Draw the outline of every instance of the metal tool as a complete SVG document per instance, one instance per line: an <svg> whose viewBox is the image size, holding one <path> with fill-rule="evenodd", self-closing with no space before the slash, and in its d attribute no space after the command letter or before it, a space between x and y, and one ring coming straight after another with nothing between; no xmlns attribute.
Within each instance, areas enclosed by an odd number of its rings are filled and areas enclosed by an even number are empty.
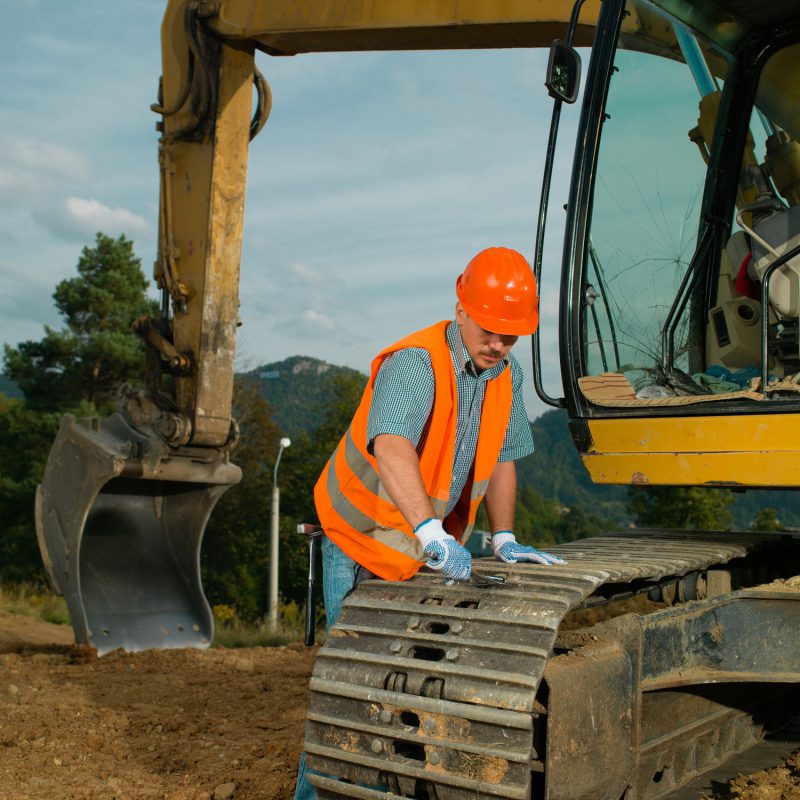
<svg viewBox="0 0 800 800"><path fill-rule="evenodd" d="M479 588L484 588L496 586L502 586L506 581L506 577L502 575L476 574L472 574L468 582L473 585Z"/></svg>
<svg viewBox="0 0 800 800"><path fill-rule="evenodd" d="M306 609L305 632L304 642L307 647L315 644L315 629L316 625L315 602L316 568L316 556L324 531L318 524L302 523L297 526L297 532L307 537L309 549L309 564Z"/></svg>
<svg viewBox="0 0 800 800"><path fill-rule="evenodd" d="M502 586L506 581L505 575L498 575L478 574L472 573L469 578L463 579L456 579L452 578L443 580L446 585L462 584L476 587L477 588L485 588L498 586Z"/></svg>

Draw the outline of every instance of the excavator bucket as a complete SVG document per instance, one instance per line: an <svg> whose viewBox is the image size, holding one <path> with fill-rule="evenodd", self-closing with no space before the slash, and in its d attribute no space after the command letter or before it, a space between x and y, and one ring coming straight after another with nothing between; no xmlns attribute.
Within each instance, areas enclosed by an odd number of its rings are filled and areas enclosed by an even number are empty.
<svg viewBox="0 0 800 800"><path fill-rule="evenodd" d="M221 453L188 449L172 450L156 436L149 437L134 429L119 412L103 421L93 418L79 422L71 414L64 417L36 497L36 534L52 589L65 596L77 643L91 644L100 656L120 647L130 651L153 648L208 647L213 636L213 618L201 584L200 550L204 529L214 505L227 488L241 479L241 471Z"/></svg>

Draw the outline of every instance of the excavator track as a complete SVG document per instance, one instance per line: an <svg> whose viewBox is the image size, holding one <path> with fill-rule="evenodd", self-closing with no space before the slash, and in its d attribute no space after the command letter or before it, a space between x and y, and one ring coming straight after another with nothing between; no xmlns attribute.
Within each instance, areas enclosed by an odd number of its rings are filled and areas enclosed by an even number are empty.
<svg viewBox="0 0 800 800"><path fill-rule="evenodd" d="M346 601L340 617L318 655L313 675L305 748L319 798L375 798L387 795L434 799L560 797L622 798L619 786L632 780L611 767L597 790L581 790L579 777L571 790L548 788L548 769L555 775L569 774L568 760L579 768L581 757L562 753L554 741L547 746L546 699L542 678L555 649L562 620L572 610L607 603L609 599L641 593L691 600L706 594L720 565L747 564L749 556L787 538L761 534L658 532L636 531L583 540L549 549L569 562L557 567L475 560L474 573L502 575L506 581L498 587L461 583L446 586L436 574L422 574L408 582L364 581ZM680 662L670 675L647 675L647 665L630 667L614 641L608 654L598 649L596 659L637 683L668 691L686 681L693 665ZM612 708L607 736L633 740L637 703L617 714ZM706 713L719 726L729 719L715 707ZM624 797L655 797L663 794L634 791ZM790 683L798 678L790 667L782 678ZM580 740L566 747L583 748ZM797 554L796 539L788 542ZM663 751L665 738L656 737ZM632 753L630 763L642 760Z"/></svg>

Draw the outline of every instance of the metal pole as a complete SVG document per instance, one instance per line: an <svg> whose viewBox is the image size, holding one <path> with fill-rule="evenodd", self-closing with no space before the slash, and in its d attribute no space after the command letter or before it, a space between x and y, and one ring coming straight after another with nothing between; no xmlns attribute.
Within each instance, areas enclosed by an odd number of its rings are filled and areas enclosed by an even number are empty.
<svg viewBox="0 0 800 800"><path fill-rule="evenodd" d="M278 620L278 571L279 549L279 500L280 494L278 486L274 484L272 490L271 520L269 565L268 623L271 628L276 628Z"/></svg>
<svg viewBox="0 0 800 800"><path fill-rule="evenodd" d="M270 628L277 629L278 621L278 588L279 566L279 515L280 493L277 480L279 463L284 449L292 443L285 437L280 440L280 445L274 468L273 477L271 512L269 563L268 613L268 624Z"/></svg>

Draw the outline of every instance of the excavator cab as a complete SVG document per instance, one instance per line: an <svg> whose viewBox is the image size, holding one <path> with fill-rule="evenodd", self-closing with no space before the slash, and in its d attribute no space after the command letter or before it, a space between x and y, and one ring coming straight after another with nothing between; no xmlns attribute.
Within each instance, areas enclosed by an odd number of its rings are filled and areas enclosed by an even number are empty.
<svg viewBox="0 0 800 800"><path fill-rule="evenodd" d="M592 479L598 483L798 487L800 341L798 334L800 283L800 147L798 18L775 6L705 6L700 20L688 3L605 2L589 65L568 205L561 288L560 341L564 401L539 390L543 401L569 408L572 434Z"/></svg>

